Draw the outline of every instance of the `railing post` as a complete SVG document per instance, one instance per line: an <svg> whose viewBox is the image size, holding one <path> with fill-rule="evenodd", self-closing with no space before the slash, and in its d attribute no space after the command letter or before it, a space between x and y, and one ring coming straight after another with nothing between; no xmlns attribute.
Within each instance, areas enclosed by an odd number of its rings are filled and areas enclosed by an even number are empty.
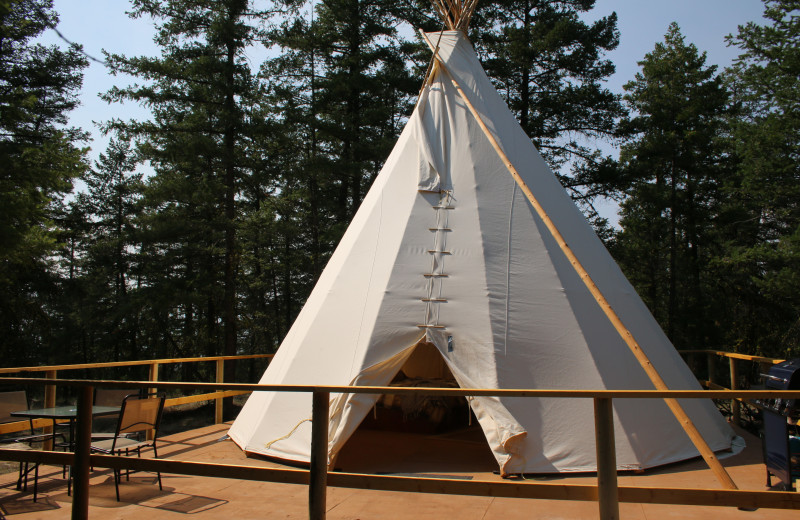
<svg viewBox="0 0 800 520"><path fill-rule="evenodd" d="M311 454L310 465L309 496L309 520L324 520L326 516L326 495L328 459L329 392L318 392L313 393Z"/></svg>
<svg viewBox="0 0 800 520"><path fill-rule="evenodd" d="M223 400L220 396L215 399L215 424L221 424L223 421ZM224 359L218 359L216 362L216 383L224 383Z"/></svg>
<svg viewBox="0 0 800 520"><path fill-rule="evenodd" d="M160 362L151 362L149 369L149 381L153 382L157 382L159 379L159 368ZM148 390L148 392L156 392L158 388L154 387Z"/></svg>
<svg viewBox="0 0 800 520"><path fill-rule="evenodd" d="M708 374L709 388L712 388L714 383L716 382L714 377L715 357L716 355L713 353L707 353L707 364Z"/></svg>
<svg viewBox="0 0 800 520"><path fill-rule="evenodd" d="M52 408L56 406L56 385L45 385L44 408ZM50 436L43 444L43 449L48 451L53 450L53 440ZM57 370L49 370L45 372L45 379L57 379ZM48 425L43 428L43 434L53 434L53 425Z"/></svg>
<svg viewBox="0 0 800 520"><path fill-rule="evenodd" d="M157 382L159 379L159 362L154 362L150 364L149 373L149 381L153 382ZM154 430L148 430L146 434L147 440L153 440L154 434ZM157 387L152 387L148 389L148 393L153 393L157 392Z"/></svg>
<svg viewBox="0 0 800 520"><path fill-rule="evenodd" d="M738 390L738 379L736 358L731 357L729 358L730 366L730 378L731 390ZM736 425L740 425L741 411L739 401L734 397L731 401L732 422Z"/></svg>
<svg viewBox="0 0 800 520"><path fill-rule="evenodd" d="M770 370L772 366L772 363L761 361L763 362L759 362L759 374L762 375L768 375Z"/></svg>
<svg viewBox="0 0 800 520"><path fill-rule="evenodd" d="M89 493L90 456L91 444L93 386L79 387L78 402L78 411L75 443L74 462L70 472L71 476L74 480L74 489L71 520L88 519Z"/></svg>
<svg viewBox="0 0 800 520"><path fill-rule="evenodd" d="M613 412L612 400L608 398L594 398L595 428L596 432L597 473L599 512L599 519L604 520L619 520L619 505L616 460Z"/></svg>

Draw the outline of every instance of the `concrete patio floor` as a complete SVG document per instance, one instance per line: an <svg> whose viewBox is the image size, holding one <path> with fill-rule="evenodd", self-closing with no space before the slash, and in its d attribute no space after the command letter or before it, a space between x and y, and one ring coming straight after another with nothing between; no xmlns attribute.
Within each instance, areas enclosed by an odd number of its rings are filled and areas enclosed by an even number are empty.
<svg viewBox="0 0 800 520"><path fill-rule="evenodd" d="M111 470L98 470L91 474L89 516L96 519L231 519L302 519L308 517L308 488L302 485L281 484L167 474L162 475L164 489L160 492L154 474L136 473L120 485L121 502L116 501ZM593 519L598 517L598 505L593 502L558 501L422 494L335 488L330 487L327 496L328 518L332 520L435 520ZM345 471L464 479L501 480L493 471L496 467L488 448L473 429L445 435L417 435L358 430L358 442L350 442L337 461L337 467ZM0 512L9 520L69 518L72 504L59 467L44 466L40 469L38 502L33 503L32 492L22 493L15 490L16 472L0 475ZM285 467L274 462L247 457L231 440L221 440L229 425L215 425L164 437L159 444L160 458L268 467ZM620 507L621 519L649 520L674 518L710 520L743 519L798 520L799 511L768 509L742 511L734 508L622 503ZM638 474L620 474L619 485L719 489L714 476L702 460L694 460ZM765 490L765 475L759 439L741 430L748 447L741 453L722 461L740 489ZM534 477L538 480L551 482L595 484L594 475Z"/></svg>

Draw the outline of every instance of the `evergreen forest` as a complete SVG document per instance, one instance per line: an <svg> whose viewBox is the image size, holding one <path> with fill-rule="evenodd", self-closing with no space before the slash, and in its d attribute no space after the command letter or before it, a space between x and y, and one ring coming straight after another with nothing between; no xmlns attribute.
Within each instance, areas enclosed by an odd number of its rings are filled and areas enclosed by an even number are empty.
<svg viewBox="0 0 800 520"><path fill-rule="evenodd" d="M101 95L109 104L134 103L148 109L149 118L99 121L110 141L97 160L89 160L88 129L69 126L69 114L77 105L88 58L79 44L44 45L36 39L59 23L51 0L0 0L0 356L2 367L274 352L287 332L413 110L431 55L414 30L440 31L443 23L427 0L130 0L129 16L154 28L158 56L103 55L109 74L131 77ZM595 13L595 0L497 0L478 3L469 36L486 70L522 126L614 256L677 349L720 349L781 358L800 357L800 0L762 0L766 19L742 25L726 40L740 55L731 67L720 70L672 23L658 44L641 56L638 73L616 94L605 85L615 66L605 55L620 43L616 13ZM598 201L610 199L619 204L619 223L612 225L596 210ZM265 48L263 63L252 63L246 51ZM615 157L603 151L610 145L619 150Z"/></svg>

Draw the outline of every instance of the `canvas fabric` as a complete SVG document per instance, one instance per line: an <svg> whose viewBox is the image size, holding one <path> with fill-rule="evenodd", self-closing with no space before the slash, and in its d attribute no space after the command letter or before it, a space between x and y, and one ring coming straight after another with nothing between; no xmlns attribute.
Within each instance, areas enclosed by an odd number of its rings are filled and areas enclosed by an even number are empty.
<svg viewBox="0 0 800 520"><path fill-rule="evenodd" d="M696 380L611 257L536 150L486 76L469 42L457 31L443 32L438 50L447 70L436 69L407 125L305 305L260 382L266 384L349 385L388 385L420 340L435 344L461 388L652 389L653 385L574 270L510 174L451 81L453 77L589 273L671 389L700 389ZM546 473L596 470L592 401L587 398L471 398L470 404L503 473ZM251 396L228 433L245 451L306 463L310 457L311 397L309 393L257 392ZM619 398L613 402L618 469L646 468L698 456L697 451L663 401ZM377 400L378 395L344 394L332 397L329 430L329 462L333 460ZM680 401L712 450L729 449L734 434L710 400L689 399Z"/></svg>

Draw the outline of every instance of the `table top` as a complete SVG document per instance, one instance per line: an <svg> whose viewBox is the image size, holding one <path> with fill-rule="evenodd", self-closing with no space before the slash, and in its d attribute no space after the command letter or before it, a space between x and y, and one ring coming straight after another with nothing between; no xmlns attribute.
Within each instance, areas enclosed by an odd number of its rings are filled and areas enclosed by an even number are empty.
<svg viewBox="0 0 800 520"><path fill-rule="evenodd" d="M73 419L77 417L77 406L72 405L49 408L23 410L11 412L10 415L17 417L42 418L63 419ZM92 406L92 416L112 415L120 412L121 407L109 406Z"/></svg>

